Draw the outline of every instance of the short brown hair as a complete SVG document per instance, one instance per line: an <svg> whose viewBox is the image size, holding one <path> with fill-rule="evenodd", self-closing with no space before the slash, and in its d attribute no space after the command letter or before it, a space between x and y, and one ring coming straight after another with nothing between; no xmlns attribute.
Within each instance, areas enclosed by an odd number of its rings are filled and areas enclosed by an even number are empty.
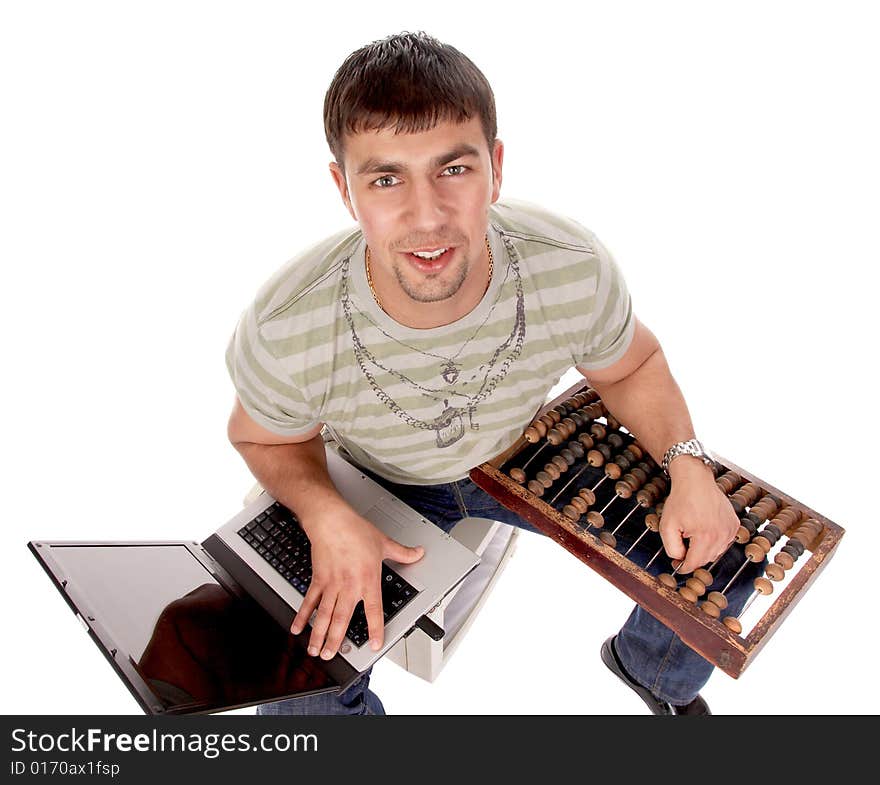
<svg viewBox="0 0 880 785"><path fill-rule="evenodd" d="M394 133L413 133L429 130L442 121L464 122L475 116L479 116L491 155L497 133L497 125L494 96L487 79L471 60L456 49L420 31L416 33L404 32L375 41L350 54L337 71L325 95L324 108L325 135L332 154L344 172L343 134L394 127Z"/></svg>

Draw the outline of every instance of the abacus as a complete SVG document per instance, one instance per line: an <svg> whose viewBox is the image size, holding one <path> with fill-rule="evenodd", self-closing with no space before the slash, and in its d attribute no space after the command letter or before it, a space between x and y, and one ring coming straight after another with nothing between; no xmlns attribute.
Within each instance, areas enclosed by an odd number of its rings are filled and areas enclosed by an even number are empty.
<svg viewBox="0 0 880 785"><path fill-rule="evenodd" d="M471 470L470 477L476 484L614 584L649 613L675 631L685 643L733 678L738 679L831 558L845 530L815 511L716 454L716 484L725 494L742 522L735 541L744 547L743 563L732 578L716 582L715 561L684 577L663 550L658 528L670 480L633 435L608 412L597 393L584 380L545 405L517 441L503 453ZM727 591L740 578L752 581L752 594L739 614L727 613ZM742 623L747 611L760 598L766 605L764 612L746 632ZM643 567L634 562L629 553L640 543L655 553ZM625 549L618 541L624 532L632 543ZM668 569L656 575L647 570L654 564L654 573L664 564Z"/></svg>

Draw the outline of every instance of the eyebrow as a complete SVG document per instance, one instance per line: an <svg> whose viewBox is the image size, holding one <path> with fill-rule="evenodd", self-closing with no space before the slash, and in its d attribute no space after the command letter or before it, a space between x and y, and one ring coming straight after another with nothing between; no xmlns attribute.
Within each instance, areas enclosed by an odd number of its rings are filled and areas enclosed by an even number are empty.
<svg viewBox="0 0 880 785"><path fill-rule="evenodd" d="M371 156L356 171L356 175L384 172L397 174L406 171L407 167L402 163L391 161L384 161ZM456 159L468 156L479 156L479 150L470 144L463 143L449 151L433 159L430 163L431 168L442 166Z"/></svg>

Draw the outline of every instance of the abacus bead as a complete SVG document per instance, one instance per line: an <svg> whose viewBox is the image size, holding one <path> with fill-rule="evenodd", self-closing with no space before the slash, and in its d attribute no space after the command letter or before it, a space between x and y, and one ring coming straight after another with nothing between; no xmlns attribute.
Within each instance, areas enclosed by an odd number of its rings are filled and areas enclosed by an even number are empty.
<svg viewBox="0 0 880 785"><path fill-rule="evenodd" d="M568 504L563 507L562 511L565 516L570 519L574 521L578 521L581 514L573 505Z"/></svg>
<svg viewBox="0 0 880 785"><path fill-rule="evenodd" d="M715 591L709 593L707 597L707 601L714 603L719 609L723 610L728 606L728 602L725 596L719 592Z"/></svg>
<svg viewBox="0 0 880 785"><path fill-rule="evenodd" d="M734 499L730 499L731 505L738 516L741 516L744 510L743 505Z"/></svg>
<svg viewBox="0 0 880 785"><path fill-rule="evenodd" d="M660 521L659 516L655 513L649 513L645 518L645 523L646 527L655 532L659 531L659 525Z"/></svg>
<svg viewBox="0 0 880 785"><path fill-rule="evenodd" d="M782 566L784 570L788 570L792 568L795 561L789 553L779 552L774 556L774 562L778 565Z"/></svg>
<svg viewBox="0 0 880 785"><path fill-rule="evenodd" d="M685 585L678 589L678 592L682 597L690 602L694 603L697 601L698 597L697 593L690 588L689 586Z"/></svg>
<svg viewBox="0 0 880 785"><path fill-rule="evenodd" d="M535 478L544 488L548 488L553 484L553 479L547 472L542 470L536 473Z"/></svg>
<svg viewBox="0 0 880 785"><path fill-rule="evenodd" d="M748 531L750 536L754 536L757 532L757 528L754 521L747 516L743 516L740 520L741 526Z"/></svg>
<svg viewBox="0 0 880 785"><path fill-rule="evenodd" d="M769 578L775 581L779 581L783 579L786 571L777 563L767 565L765 571Z"/></svg>
<svg viewBox="0 0 880 785"><path fill-rule="evenodd" d="M757 577L754 582L754 588L759 592L764 595L772 594L773 590L772 583L767 579L763 577Z"/></svg>
<svg viewBox="0 0 880 785"><path fill-rule="evenodd" d="M698 580L706 587L710 586L713 583L714 579L710 572L703 568L699 568L693 572L693 576Z"/></svg>
<svg viewBox="0 0 880 785"><path fill-rule="evenodd" d="M604 472L607 476L614 480L618 479L622 474L622 468L616 463L613 462L605 464Z"/></svg>
<svg viewBox="0 0 880 785"><path fill-rule="evenodd" d="M587 454L587 462L592 466L596 467L601 466L605 463L605 459L600 450L596 449L591 449Z"/></svg>
<svg viewBox="0 0 880 785"><path fill-rule="evenodd" d="M744 550L747 558L752 561L759 562L765 558L766 552L758 545L752 542L747 545Z"/></svg>
<svg viewBox="0 0 880 785"><path fill-rule="evenodd" d="M527 441L531 443L535 443L539 441L542 437L537 428L533 426L531 426L526 429L524 435Z"/></svg>
<svg viewBox="0 0 880 785"><path fill-rule="evenodd" d="M621 480L615 483L615 493L623 499L627 499L631 497L634 489L628 483L623 480Z"/></svg>
<svg viewBox="0 0 880 785"><path fill-rule="evenodd" d="M558 465L562 471L566 471L569 467L575 463L576 458L573 452L567 448L563 448L558 455L551 460ZM562 466L558 461L560 461L566 465Z"/></svg>
<svg viewBox="0 0 880 785"><path fill-rule="evenodd" d="M598 529L603 527L605 522L602 516L599 512L595 511L591 511L587 513L587 519L590 524L594 527Z"/></svg>
<svg viewBox="0 0 880 785"><path fill-rule="evenodd" d="M740 634L742 631L742 626L738 619L728 616L722 619L722 623L729 629L736 634Z"/></svg>
<svg viewBox="0 0 880 785"><path fill-rule="evenodd" d="M527 487L532 493L538 496L542 496L545 489L543 485L535 479L531 479L528 483Z"/></svg>
<svg viewBox="0 0 880 785"><path fill-rule="evenodd" d="M663 585L673 590L677 588L677 582L675 578L670 574L666 573L662 573L657 576L658 581Z"/></svg>
<svg viewBox="0 0 880 785"><path fill-rule="evenodd" d="M735 541L740 544L744 544L749 541L751 536L748 531L744 526L740 526L737 532L735 537Z"/></svg>
<svg viewBox="0 0 880 785"><path fill-rule="evenodd" d="M582 514L586 512L588 508L587 504L580 496L576 496L571 499L571 506L578 510L578 512Z"/></svg>
<svg viewBox="0 0 880 785"><path fill-rule="evenodd" d="M753 538L752 543L756 545L763 550L765 555L771 550L772 545L768 539L761 535L759 535Z"/></svg>
<svg viewBox="0 0 880 785"><path fill-rule="evenodd" d="M595 441L591 435L586 433L580 433L577 437L578 442L587 449L591 449L594 445Z"/></svg>
<svg viewBox="0 0 880 785"><path fill-rule="evenodd" d="M562 443L565 439L564 435L560 431L555 428L553 428L548 431L547 436L547 441L549 441L551 445L556 446Z"/></svg>
<svg viewBox="0 0 880 785"><path fill-rule="evenodd" d="M607 434L607 430L605 426L600 423L594 422L590 427L590 433L594 436L599 439L604 439Z"/></svg>
<svg viewBox="0 0 880 785"><path fill-rule="evenodd" d="M559 478L561 474L559 469L554 463L549 463L545 465L543 472L550 476L553 481Z"/></svg>
<svg viewBox="0 0 880 785"><path fill-rule="evenodd" d="M519 467L512 467L509 473L512 479L521 484L525 482L526 476L525 472Z"/></svg>
<svg viewBox="0 0 880 785"><path fill-rule="evenodd" d="M614 430L618 430L620 428L620 424L618 420L611 415L609 413L606 418L608 422L608 427Z"/></svg>
<svg viewBox="0 0 880 785"><path fill-rule="evenodd" d="M771 535L776 538L777 542L782 533L779 528L774 524L771 523L764 527L764 531L769 535Z"/></svg>
<svg viewBox="0 0 880 785"><path fill-rule="evenodd" d="M636 497L637 500L642 506L647 507L651 506L656 499L656 494L648 488L643 488L637 492Z"/></svg>
<svg viewBox="0 0 880 785"><path fill-rule="evenodd" d="M589 505L594 505L596 500L595 493L591 489L587 488L582 488L578 491L578 495Z"/></svg>
<svg viewBox="0 0 880 785"><path fill-rule="evenodd" d="M708 600L703 602L700 606L702 610L713 618L719 618L721 610L716 604Z"/></svg>
<svg viewBox="0 0 880 785"><path fill-rule="evenodd" d="M569 450L576 458L580 458L584 456L585 452L583 445L576 441L571 441L568 445Z"/></svg>
<svg viewBox="0 0 880 785"><path fill-rule="evenodd" d="M601 530L598 536L601 541L607 545L612 548L616 547L616 539L613 534L604 530Z"/></svg>
<svg viewBox="0 0 880 785"><path fill-rule="evenodd" d="M692 590L697 597L702 596L706 591L706 585L701 581L695 577L692 577L687 580L685 585Z"/></svg>

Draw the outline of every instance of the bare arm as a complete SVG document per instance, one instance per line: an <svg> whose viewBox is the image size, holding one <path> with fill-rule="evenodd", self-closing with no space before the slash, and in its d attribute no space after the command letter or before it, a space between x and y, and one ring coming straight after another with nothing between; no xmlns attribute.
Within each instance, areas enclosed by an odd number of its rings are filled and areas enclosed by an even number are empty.
<svg viewBox="0 0 880 785"><path fill-rule="evenodd" d="M579 369L599 394L609 411L634 434L658 463L671 445L695 436L689 412L680 388L672 376L659 343L654 335L637 320L634 338L624 356L610 367L596 371ZM687 573L715 558L731 543L739 524L731 506L715 484L711 471L700 460L684 454L670 463L671 490L663 511L660 531L667 554L676 559L685 558L680 572ZM682 540L690 538L687 551Z"/></svg>
<svg viewBox="0 0 880 785"><path fill-rule="evenodd" d="M321 513L346 504L332 482L327 469L326 456L320 424L303 436L287 437L272 433L255 422L245 411L237 397L228 423L227 434L231 443L242 456L254 476L268 493L297 514L304 527L308 521L321 517Z"/></svg>
<svg viewBox="0 0 880 785"><path fill-rule="evenodd" d="M298 438L280 436L263 428L248 415L237 398L227 428L228 439L242 456L254 476L270 495L295 512L310 541L312 552L312 579L303 603L293 621L291 631L298 635L317 608L309 644L309 653L329 660L335 655L343 639L355 607L363 599L372 648L377 651L382 646L384 628L381 595L381 562L386 557L405 564L417 561L423 554L423 549L406 547L389 538L351 508L334 486L328 472L325 449L319 426Z"/></svg>

